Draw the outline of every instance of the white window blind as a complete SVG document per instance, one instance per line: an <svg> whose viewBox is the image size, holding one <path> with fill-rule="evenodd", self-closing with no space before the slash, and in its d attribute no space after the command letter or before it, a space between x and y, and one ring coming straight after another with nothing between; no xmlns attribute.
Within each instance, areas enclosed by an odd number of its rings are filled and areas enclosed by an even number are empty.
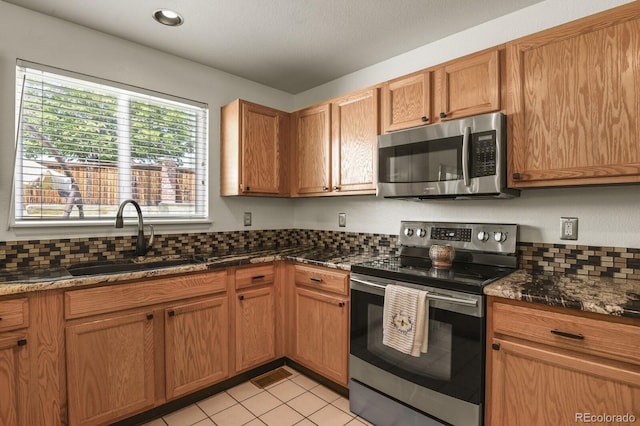
<svg viewBox="0 0 640 426"><path fill-rule="evenodd" d="M141 206L145 219L160 220L206 220L208 199L207 177L208 114L207 105L112 82L18 60L16 76L16 118L17 126L15 181L15 224L38 222L54 223L105 220L114 220L120 202L132 198ZM125 214L135 214L134 210L126 209Z"/></svg>

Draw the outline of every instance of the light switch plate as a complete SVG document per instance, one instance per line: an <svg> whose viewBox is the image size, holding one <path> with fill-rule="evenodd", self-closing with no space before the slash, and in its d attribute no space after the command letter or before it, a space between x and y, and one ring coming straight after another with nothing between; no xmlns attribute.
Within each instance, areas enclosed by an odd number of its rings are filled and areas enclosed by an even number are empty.
<svg viewBox="0 0 640 426"><path fill-rule="evenodd" d="M560 240L578 240L578 217L561 217L561 233Z"/></svg>
<svg viewBox="0 0 640 426"><path fill-rule="evenodd" d="M339 213L338 216L338 223L339 227L346 227L346 213Z"/></svg>
<svg viewBox="0 0 640 426"><path fill-rule="evenodd" d="M252 222L252 213L250 212L244 212L243 220L244 222L244 226L251 226Z"/></svg>

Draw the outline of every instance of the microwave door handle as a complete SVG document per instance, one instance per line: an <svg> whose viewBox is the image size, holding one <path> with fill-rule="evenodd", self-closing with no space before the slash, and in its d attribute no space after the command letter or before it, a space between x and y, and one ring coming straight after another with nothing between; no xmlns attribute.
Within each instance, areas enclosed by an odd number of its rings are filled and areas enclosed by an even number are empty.
<svg viewBox="0 0 640 426"><path fill-rule="evenodd" d="M469 142L471 130L470 126L464 129L462 149L462 168L464 184L468 187L470 185L469 170Z"/></svg>

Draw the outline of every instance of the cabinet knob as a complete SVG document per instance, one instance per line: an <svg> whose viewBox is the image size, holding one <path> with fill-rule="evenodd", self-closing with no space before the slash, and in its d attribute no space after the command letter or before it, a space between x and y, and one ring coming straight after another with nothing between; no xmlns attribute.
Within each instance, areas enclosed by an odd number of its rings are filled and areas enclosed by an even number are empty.
<svg viewBox="0 0 640 426"><path fill-rule="evenodd" d="M154 317L154 315L150 313L151 314L147 314L146 316L147 320L152 320Z"/></svg>
<svg viewBox="0 0 640 426"><path fill-rule="evenodd" d="M428 122L429 120L429 118L425 116L422 116L421 119L422 122Z"/></svg>
<svg viewBox="0 0 640 426"><path fill-rule="evenodd" d="M327 186L323 186L322 189L322 190L326 192L330 190L329 189Z"/></svg>
<svg viewBox="0 0 640 426"><path fill-rule="evenodd" d="M516 172L515 174L514 172L512 176L514 180L518 180L521 179L521 174Z"/></svg>
<svg viewBox="0 0 640 426"><path fill-rule="evenodd" d="M168 315L169 317L173 317L175 316L175 312L174 310L170 310L169 312L168 310Z"/></svg>
<svg viewBox="0 0 640 426"><path fill-rule="evenodd" d="M244 300L245 296L244 298L244 295L239 295L238 298L240 301Z"/></svg>
<svg viewBox="0 0 640 426"><path fill-rule="evenodd" d="M333 187L334 192L335 191L339 191L340 189L340 187L336 185L336 186Z"/></svg>
<svg viewBox="0 0 640 426"><path fill-rule="evenodd" d="M492 343L492 349L495 350L500 350L500 344L498 343Z"/></svg>
<svg viewBox="0 0 640 426"><path fill-rule="evenodd" d="M0 321L2 321L2 319L4 318L0 317Z"/></svg>
<svg viewBox="0 0 640 426"><path fill-rule="evenodd" d="M23 338L24 339L19 339L17 342L17 346L25 346L27 344L27 340Z"/></svg>
<svg viewBox="0 0 640 426"><path fill-rule="evenodd" d="M447 117L447 114L444 112L440 112L439 117L442 119Z"/></svg>
<svg viewBox="0 0 640 426"><path fill-rule="evenodd" d="M342 308L343 307L345 306L345 302L341 301L338 303L338 306Z"/></svg>

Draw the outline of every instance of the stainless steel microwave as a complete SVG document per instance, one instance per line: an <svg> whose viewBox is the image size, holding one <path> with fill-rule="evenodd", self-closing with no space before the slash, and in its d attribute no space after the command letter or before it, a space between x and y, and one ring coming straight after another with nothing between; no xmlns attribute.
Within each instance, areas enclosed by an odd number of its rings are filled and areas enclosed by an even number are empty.
<svg viewBox="0 0 640 426"><path fill-rule="evenodd" d="M389 198L415 198L419 199L448 198L462 199L479 197L490 198L511 198L519 195L519 191L507 188L506 133L506 116L501 113L491 113L384 134L378 137L378 196Z"/></svg>

